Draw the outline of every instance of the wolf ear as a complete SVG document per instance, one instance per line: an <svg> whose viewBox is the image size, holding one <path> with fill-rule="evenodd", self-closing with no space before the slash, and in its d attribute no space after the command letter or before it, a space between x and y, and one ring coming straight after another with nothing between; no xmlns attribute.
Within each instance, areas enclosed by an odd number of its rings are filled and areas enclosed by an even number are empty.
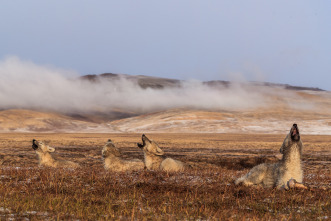
<svg viewBox="0 0 331 221"><path fill-rule="evenodd" d="M156 153L154 154L159 155L164 155L164 151L158 147L156 149Z"/></svg>
<svg viewBox="0 0 331 221"><path fill-rule="evenodd" d="M54 152L55 150L55 148L47 146L48 153L49 152Z"/></svg>
<svg viewBox="0 0 331 221"><path fill-rule="evenodd" d="M144 142L149 141L147 142L151 142L151 141L144 133L142 136L142 141Z"/></svg>

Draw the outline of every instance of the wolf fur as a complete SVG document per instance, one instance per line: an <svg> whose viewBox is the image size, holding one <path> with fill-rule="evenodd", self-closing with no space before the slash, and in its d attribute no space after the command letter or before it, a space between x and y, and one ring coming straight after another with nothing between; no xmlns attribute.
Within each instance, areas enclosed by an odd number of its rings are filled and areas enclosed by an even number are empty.
<svg viewBox="0 0 331 221"><path fill-rule="evenodd" d="M121 155L118 149L112 141L110 138L105 145L102 150L102 155L104 162L104 168L108 170L115 171L125 171L140 170L144 169L144 164L142 160L136 159L129 160L125 160L121 158Z"/></svg>
<svg viewBox="0 0 331 221"><path fill-rule="evenodd" d="M181 171L187 168L187 165L180 161L170 158L165 157L164 154L164 150L160 149L156 142L153 142L155 141L148 139L143 133L142 138L142 140L143 144L137 143L138 147L142 149L144 153L144 157L145 167L150 170L154 170L175 171Z"/></svg>
<svg viewBox="0 0 331 221"><path fill-rule="evenodd" d="M291 128L290 133L286 137L280 149L280 153L283 154L282 158L279 162L272 164L268 164L266 163L258 165L254 167L245 175L237 179L235 182L236 185L241 184L246 186L257 185L265 187L273 187L289 189L292 185L293 181L297 183L302 183L303 179L303 173L301 161L302 155L302 151L303 145L300 136L299 129L296 123ZM288 185L290 181L291 185Z"/></svg>
<svg viewBox="0 0 331 221"><path fill-rule="evenodd" d="M56 168L60 167L71 168L78 168L79 166L80 165L76 163L71 161L66 161L56 160L52 157L50 153L55 151L55 148L45 145L43 141L38 141L34 139L33 139L32 143L32 147L35 151L39 159L39 165L42 166L46 166Z"/></svg>

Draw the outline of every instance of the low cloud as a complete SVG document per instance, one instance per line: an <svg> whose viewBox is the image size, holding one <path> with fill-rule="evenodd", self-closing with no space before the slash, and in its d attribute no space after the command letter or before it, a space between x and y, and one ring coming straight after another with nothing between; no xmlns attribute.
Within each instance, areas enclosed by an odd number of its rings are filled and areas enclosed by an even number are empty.
<svg viewBox="0 0 331 221"><path fill-rule="evenodd" d="M111 111L118 110L130 112L138 114L165 110L171 108L190 108L214 110L237 110L254 108L266 105L266 98L263 91L259 90L252 90L248 87L241 87L239 83L224 88L208 86L199 81L189 81L182 83L181 87L172 87L161 89L155 89L151 88L143 89L136 83L127 79L123 78L115 80L104 80L98 83L94 83L86 80L80 80L78 74L74 72L47 66L41 66L28 61L24 61L16 57L9 57L0 62L0 109L21 108L39 110L58 111L64 113L76 113L101 112L107 113Z"/></svg>

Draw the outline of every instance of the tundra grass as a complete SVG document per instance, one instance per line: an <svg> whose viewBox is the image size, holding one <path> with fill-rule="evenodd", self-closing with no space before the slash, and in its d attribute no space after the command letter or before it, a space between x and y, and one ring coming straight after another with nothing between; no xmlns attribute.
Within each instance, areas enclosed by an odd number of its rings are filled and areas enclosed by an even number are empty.
<svg viewBox="0 0 331 221"><path fill-rule="evenodd" d="M246 135L236 135L234 139L220 135L198 135L191 137L176 135L174 139L171 134L155 135L160 141L160 146L174 158L193 164L193 168L184 172L170 173L155 171L139 171L118 173L104 171L101 160L101 147L103 139L107 137L116 139L120 142L124 157L143 157L130 141L139 140L139 135L118 135L80 135L80 140L69 135L57 136L53 134L47 135L22 134L15 139L11 139L12 134L0 135L0 142L3 159L3 163L0 169L0 219L39 220L56 219L65 220L209 220L328 220L331 216L331 206L330 202L331 186L330 152L321 147L309 153L304 152L305 174L304 182L312 188L308 190L291 190L287 191L237 186L233 185L233 180L247 172L251 166L261 161L257 156L267 156L272 155L272 147L276 144L277 136L258 136L254 139L250 138L246 140L241 137ZM81 169L58 169L38 167L38 161L28 141L33 136L42 136L56 147L58 152L56 156L72 160L83 164ZM308 150L316 143L322 146L329 145L329 137L325 137L317 142L315 137L310 137L307 142ZM220 147L230 145L237 146L236 151Z"/></svg>

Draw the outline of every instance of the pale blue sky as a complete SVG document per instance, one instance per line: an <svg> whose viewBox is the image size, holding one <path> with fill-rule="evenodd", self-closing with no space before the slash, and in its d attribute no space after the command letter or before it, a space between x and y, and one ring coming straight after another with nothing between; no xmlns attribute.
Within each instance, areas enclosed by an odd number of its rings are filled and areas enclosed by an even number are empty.
<svg viewBox="0 0 331 221"><path fill-rule="evenodd" d="M223 1L169 0L165 1L145 0L134 1L120 0L116 1L108 0L89 1L79 0L53 1L38 0L24 1L11 0L0 2L0 60L4 60L6 56L12 55L42 65L50 65L61 68L74 70L81 74L98 74L106 72L147 75L183 79L216 80L235 80L240 79L264 81L314 87L331 90L331 1L313 0L285 0L265 1L259 0Z"/></svg>

